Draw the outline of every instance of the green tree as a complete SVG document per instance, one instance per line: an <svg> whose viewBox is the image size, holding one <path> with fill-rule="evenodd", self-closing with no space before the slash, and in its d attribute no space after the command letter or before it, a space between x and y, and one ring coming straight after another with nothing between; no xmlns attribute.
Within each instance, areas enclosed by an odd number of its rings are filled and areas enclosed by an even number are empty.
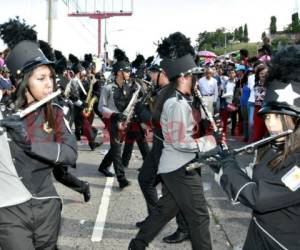
<svg viewBox="0 0 300 250"><path fill-rule="evenodd" d="M234 31L234 40L239 40L239 35L237 27Z"/></svg>
<svg viewBox="0 0 300 250"><path fill-rule="evenodd" d="M300 26L299 17L298 13L294 13L292 16L292 21L291 26L293 34L294 33L300 32Z"/></svg>
<svg viewBox="0 0 300 250"><path fill-rule="evenodd" d="M276 23L277 20L275 16L272 16L271 19L270 28L270 32L271 34L275 34L277 32L277 28Z"/></svg>
<svg viewBox="0 0 300 250"><path fill-rule="evenodd" d="M243 41L243 26L240 26L238 29L238 37L239 39L237 40L242 41Z"/></svg>
<svg viewBox="0 0 300 250"><path fill-rule="evenodd" d="M228 31L227 33L225 28L218 28L213 32L209 32L205 31L198 34L198 38L196 39L197 45L198 50L220 48L225 46L225 39L226 37L226 42L228 45L228 40L230 40L234 38L234 34L229 32Z"/></svg>
<svg viewBox="0 0 300 250"><path fill-rule="evenodd" d="M249 41L248 34L248 29L247 24L244 25L243 36L243 41L247 43Z"/></svg>
<svg viewBox="0 0 300 250"><path fill-rule="evenodd" d="M286 32L291 33L295 33L300 32L300 23L298 13L294 13L292 16L292 23L287 26L284 30Z"/></svg>

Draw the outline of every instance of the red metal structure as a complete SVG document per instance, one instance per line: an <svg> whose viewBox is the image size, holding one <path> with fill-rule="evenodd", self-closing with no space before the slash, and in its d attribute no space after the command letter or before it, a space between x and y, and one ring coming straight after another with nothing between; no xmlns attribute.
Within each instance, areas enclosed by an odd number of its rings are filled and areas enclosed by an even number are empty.
<svg viewBox="0 0 300 250"><path fill-rule="evenodd" d="M121 16L131 16L133 12L133 0L76 0L68 0L64 1L68 7L68 16L73 17L87 17L98 20L98 57L101 53L101 28L102 20L112 17Z"/></svg>

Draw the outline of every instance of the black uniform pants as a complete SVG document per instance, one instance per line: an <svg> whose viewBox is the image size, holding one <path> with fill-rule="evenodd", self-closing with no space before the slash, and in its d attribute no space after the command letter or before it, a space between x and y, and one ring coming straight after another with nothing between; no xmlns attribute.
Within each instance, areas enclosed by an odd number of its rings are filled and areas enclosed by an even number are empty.
<svg viewBox="0 0 300 250"><path fill-rule="evenodd" d="M142 225L135 239L141 240L147 243L151 242L159 232L180 210L183 214L188 226L193 250L208 250L212 249L209 228L209 216L203 191L202 181L200 175L195 171L187 173L184 166L170 173L162 174L160 175L165 185L166 189L163 196L159 200L157 205L153 212L147 217L145 222Z"/></svg>
<svg viewBox="0 0 300 250"><path fill-rule="evenodd" d="M80 180L75 176L68 172L68 168L64 166L56 166L53 170L53 174L56 180L64 185L77 192L82 193L86 190L86 186L85 182Z"/></svg>
<svg viewBox="0 0 300 250"><path fill-rule="evenodd" d="M159 161L160 157L162 153L163 145L164 144L155 137L153 137L153 145L149 153L144 161L139 173L138 177L138 181L146 202L149 215L154 209L157 204L158 200L158 196L156 188L157 183L159 182L157 174Z"/></svg>
<svg viewBox="0 0 300 250"><path fill-rule="evenodd" d="M136 122L134 122L130 127L126 135L125 139L125 143L122 155L122 162L125 167L129 165L129 161L130 161L135 141L137 142L139 149L144 161L150 150L147 142L145 136L145 134L140 124Z"/></svg>
<svg viewBox="0 0 300 250"><path fill-rule="evenodd" d="M81 135L83 135L87 138L88 142L94 142L95 137L96 135L93 130L90 121L89 122L88 118L84 118L82 114L83 109L82 108L75 105L74 106L74 111L73 109L74 116L75 134L77 140L80 140Z"/></svg>
<svg viewBox="0 0 300 250"><path fill-rule="evenodd" d="M122 144L120 141L116 122L111 122L106 124L109 132L110 140L110 148L108 152L103 159L100 165L100 168L106 169L113 163L115 173L118 180L119 181L123 179L125 179L125 174L124 167L122 163L122 157L121 159L122 149Z"/></svg>
<svg viewBox="0 0 300 250"><path fill-rule="evenodd" d="M0 249L7 250L55 250L59 232L61 217L61 201L58 199L46 199L40 200L32 199L24 203L18 205L2 208L0 208Z"/></svg>
<svg viewBox="0 0 300 250"><path fill-rule="evenodd" d="M139 173L138 177L138 181L146 202L148 213L149 215L154 210L158 202L158 195L156 187L160 181L160 177L157 175L159 160L161 156L163 148L163 142L153 136L153 145L149 153L144 161ZM176 219L178 226L178 230L182 232L188 232L187 224L181 212L177 214ZM162 184L162 192L164 195L166 188Z"/></svg>

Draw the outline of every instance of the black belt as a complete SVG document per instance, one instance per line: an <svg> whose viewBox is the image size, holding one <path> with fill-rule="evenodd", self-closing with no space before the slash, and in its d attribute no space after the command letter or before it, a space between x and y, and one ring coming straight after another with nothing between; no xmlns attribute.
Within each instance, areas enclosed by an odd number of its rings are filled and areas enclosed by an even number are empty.
<svg viewBox="0 0 300 250"><path fill-rule="evenodd" d="M213 96L215 94L209 94L207 95L202 95L205 96Z"/></svg>

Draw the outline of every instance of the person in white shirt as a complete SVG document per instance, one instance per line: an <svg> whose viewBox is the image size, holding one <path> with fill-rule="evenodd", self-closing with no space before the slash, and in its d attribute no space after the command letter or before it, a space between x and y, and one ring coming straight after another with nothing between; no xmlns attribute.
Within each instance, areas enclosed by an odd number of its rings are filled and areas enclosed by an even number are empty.
<svg viewBox="0 0 300 250"><path fill-rule="evenodd" d="M214 107L216 104L218 97L218 89L217 80L214 78L213 77L214 72L213 71L211 68L207 68L205 72L205 76L199 79L198 81L198 85L204 101L207 106L208 110L211 114L214 114ZM203 117L205 117L204 113L200 115Z"/></svg>

